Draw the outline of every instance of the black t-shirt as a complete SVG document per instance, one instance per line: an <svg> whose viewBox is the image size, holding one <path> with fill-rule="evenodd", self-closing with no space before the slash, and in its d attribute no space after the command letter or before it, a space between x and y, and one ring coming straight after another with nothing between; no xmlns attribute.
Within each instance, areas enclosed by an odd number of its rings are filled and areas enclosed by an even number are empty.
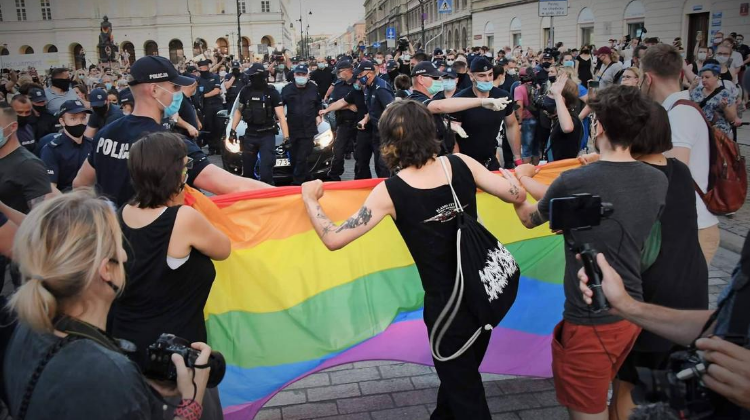
<svg viewBox="0 0 750 420"><path fill-rule="evenodd" d="M566 159L576 158L581 148L582 136L583 130L581 122L572 110L571 115L574 125L573 131L569 133L564 133L558 120L555 121L550 134L550 144L554 161Z"/></svg>
<svg viewBox="0 0 750 420"><path fill-rule="evenodd" d="M111 350L89 339L80 339L67 344L48 362L34 390L27 413L26 419L48 419L71 420L76 419L99 420L134 420L159 419L163 417L162 406L151 392L136 365L122 354ZM30 378L50 347L61 339L51 334L35 332L21 322L13 334L4 357L2 378L8 398L10 415L16 417Z"/></svg>
<svg viewBox="0 0 750 420"><path fill-rule="evenodd" d="M127 162L130 147L138 140L148 134L167 130L164 126L157 123L150 117L136 116L132 114L119 119L98 132L94 139L95 146L88 158L88 162L96 171L97 191L113 200L119 207L131 199L134 193L130 178ZM193 159L193 167L188 173L188 183L191 187L202 170L210 164L206 156L194 142L184 139L188 152L188 156Z"/></svg>
<svg viewBox="0 0 750 420"><path fill-rule="evenodd" d="M514 107L508 106L503 111L495 112L481 107L469 109L452 115L458 121L462 123L462 127L469 137L455 139L458 143L461 153L468 155L481 163L485 163L489 159L496 154L497 138L502 123L505 117L512 115ZM489 92L489 98L509 98L509 93L494 87ZM457 98L477 98L472 87L461 91L453 96Z"/></svg>
<svg viewBox="0 0 750 420"><path fill-rule="evenodd" d="M317 84L320 97L323 98L334 81L334 76L330 69L326 68L327 69L320 69L313 71L310 75L310 79L314 81Z"/></svg>
<svg viewBox="0 0 750 420"><path fill-rule="evenodd" d="M81 144L78 144L64 133L52 141L42 149L41 158L47 168L47 172L49 176L50 182L55 183L60 191L65 191L72 188L72 183L84 162L93 148L93 140L86 137L83 138Z"/></svg>
<svg viewBox="0 0 750 420"><path fill-rule="evenodd" d="M95 112L90 115L88 123L88 127L99 129L111 123L124 116L124 114L119 106L110 104L108 109L103 119Z"/></svg>
<svg viewBox="0 0 750 420"><path fill-rule="evenodd" d="M8 155L0 159L0 201L12 208L24 214L29 212L28 202L51 193L51 187L45 166L41 160L23 147L19 147Z"/></svg>

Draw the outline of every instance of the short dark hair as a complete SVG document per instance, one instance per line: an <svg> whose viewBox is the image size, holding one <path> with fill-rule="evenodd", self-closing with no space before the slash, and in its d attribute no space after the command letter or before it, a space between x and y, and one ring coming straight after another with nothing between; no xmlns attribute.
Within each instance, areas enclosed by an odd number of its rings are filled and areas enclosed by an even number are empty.
<svg viewBox="0 0 750 420"><path fill-rule="evenodd" d="M55 78L61 75L66 72L69 72L69 69L65 68L53 68L50 75L51 78Z"/></svg>
<svg viewBox="0 0 750 420"><path fill-rule="evenodd" d="M31 102L29 98L25 95L21 94L20 94L13 96L13 97L10 102L12 104L17 102L23 104L30 104Z"/></svg>
<svg viewBox="0 0 750 420"><path fill-rule="evenodd" d="M662 105L654 101L650 101L650 115L648 121L641 130L640 134L636 136L630 147L631 154L636 155L646 155L663 153L672 149L672 142L671 127L669 121L667 112Z"/></svg>
<svg viewBox="0 0 750 420"><path fill-rule="evenodd" d="M418 52L411 57L419 62L426 61L428 60L428 57L426 53L422 52Z"/></svg>
<svg viewBox="0 0 750 420"><path fill-rule="evenodd" d="M398 168L403 169L413 166L419 169L440 152L440 143L436 138L437 132L433 117L425 105L420 102L407 99L390 104L381 117L378 126L382 144L381 153L386 165L392 170Z"/></svg>
<svg viewBox="0 0 750 420"><path fill-rule="evenodd" d="M501 65L496 65L494 66L493 67L493 80L495 80L500 76L505 74L505 71L503 66Z"/></svg>
<svg viewBox="0 0 750 420"><path fill-rule="evenodd" d="M140 208L154 208L165 205L175 194L179 193L183 180L184 159L187 155L187 147L179 135L168 132L158 132L149 134L134 143L129 151L128 166L135 194L130 203Z"/></svg>
<svg viewBox="0 0 750 420"><path fill-rule="evenodd" d="M456 70L462 70L468 68L467 63L466 63L462 61L455 61L452 67Z"/></svg>
<svg viewBox="0 0 750 420"><path fill-rule="evenodd" d="M412 86L411 79L408 75L404 74L399 74L394 80L394 85L397 89L402 90L406 90L410 88Z"/></svg>
<svg viewBox="0 0 750 420"><path fill-rule="evenodd" d="M650 101L637 87L618 85L614 85L597 92L594 99L589 99L588 104L592 111L606 132L609 140L613 147L629 148L648 121L651 110Z"/></svg>
<svg viewBox="0 0 750 420"><path fill-rule="evenodd" d="M645 55L641 60L642 69L643 73L650 72L654 73L659 77L676 79L680 77L683 65L683 61L679 52L674 46L667 44L658 44L647 48Z"/></svg>

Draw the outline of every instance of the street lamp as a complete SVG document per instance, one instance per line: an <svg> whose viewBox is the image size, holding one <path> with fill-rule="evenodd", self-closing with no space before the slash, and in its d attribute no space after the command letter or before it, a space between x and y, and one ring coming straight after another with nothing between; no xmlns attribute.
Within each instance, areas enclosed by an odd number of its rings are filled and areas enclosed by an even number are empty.
<svg viewBox="0 0 750 420"><path fill-rule="evenodd" d="M418 0L420 5L421 21L421 42L422 48L424 48L425 36L425 21L424 4L429 0Z"/></svg>
<svg viewBox="0 0 750 420"><path fill-rule="evenodd" d="M239 61L243 61L242 50L242 41L241 34L240 17L242 13L241 9L240 8L240 0L236 0L237 12L237 25L238 33L237 31L238 38L238 42L237 46L238 50ZM244 4L244 0L243 1L243 6Z"/></svg>

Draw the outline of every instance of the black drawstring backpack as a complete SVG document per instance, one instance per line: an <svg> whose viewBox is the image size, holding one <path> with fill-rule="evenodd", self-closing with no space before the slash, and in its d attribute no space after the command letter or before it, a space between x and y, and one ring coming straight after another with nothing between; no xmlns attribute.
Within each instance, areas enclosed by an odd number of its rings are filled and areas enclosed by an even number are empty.
<svg viewBox="0 0 750 420"><path fill-rule="evenodd" d="M430 345L433 357L438 361L445 362L459 357L474 343L484 330L489 332L500 322L510 309L515 301L519 285L520 271L517 263L509 251L489 231L470 215L465 213L451 182L443 157L440 160L453 196L458 222L457 245L457 269L454 289L445 307L438 317L430 334ZM452 355L444 356L440 354L439 347L443 337L453 322L463 300L464 293L466 293L470 312L478 318L479 324L477 330L461 348Z"/></svg>

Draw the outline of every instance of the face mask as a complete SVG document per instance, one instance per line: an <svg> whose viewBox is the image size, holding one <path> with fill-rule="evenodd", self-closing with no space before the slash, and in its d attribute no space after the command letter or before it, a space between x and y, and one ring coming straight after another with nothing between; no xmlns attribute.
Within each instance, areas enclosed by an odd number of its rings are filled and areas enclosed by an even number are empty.
<svg viewBox="0 0 750 420"><path fill-rule="evenodd" d="M367 76L363 76L358 79L358 80L363 86L368 84L368 80Z"/></svg>
<svg viewBox="0 0 750 420"><path fill-rule="evenodd" d="M221 78L224 78L226 76L227 72L225 71L220 71L219 74Z"/></svg>
<svg viewBox="0 0 750 420"><path fill-rule="evenodd" d="M39 113L43 113L46 109L46 105L33 105L33 109L37 112Z"/></svg>
<svg viewBox="0 0 750 420"><path fill-rule="evenodd" d="M381 65L383 63L383 59L376 58L375 61L377 65Z"/></svg>
<svg viewBox="0 0 750 420"><path fill-rule="evenodd" d="M725 64L729 61L729 57L723 56L716 56L715 59L721 64Z"/></svg>
<svg viewBox="0 0 750 420"><path fill-rule="evenodd" d="M280 64L276 67L280 70L284 70L285 69L285 65L284 64Z"/></svg>
<svg viewBox="0 0 750 420"><path fill-rule="evenodd" d="M681 53L680 54L683 59L687 58L686 57L686 53L684 52L683 52Z"/></svg>
<svg viewBox="0 0 750 420"><path fill-rule="evenodd" d="M31 117L29 116L17 116L17 120L19 127L23 127L30 123L31 121Z"/></svg>
<svg viewBox="0 0 750 420"><path fill-rule="evenodd" d="M455 61L453 60L446 60L446 62L448 66L452 66Z"/></svg>
<svg viewBox="0 0 750 420"><path fill-rule="evenodd" d="M456 80L447 80L443 81L443 86L445 91L454 91L456 88L457 84Z"/></svg>
<svg viewBox="0 0 750 420"><path fill-rule="evenodd" d="M433 80L431 86L427 88L429 94L432 96L444 90L444 86L442 81L440 80Z"/></svg>
<svg viewBox="0 0 750 420"><path fill-rule="evenodd" d="M509 75L514 76L517 74L517 70L513 69L509 69L507 72Z"/></svg>
<svg viewBox="0 0 750 420"><path fill-rule="evenodd" d="M232 70L232 74L235 76L239 75L240 71L238 68L233 68Z"/></svg>
<svg viewBox="0 0 750 420"><path fill-rule="evenodd" d="M705 61L707 57L707 53L698 53L698 59L701 61Z"/></svg>
<svg viewBox="0 0 750 420"><path fill-rule="evenodd" d="M308 78L306 77L294 76L295 84L299 86L303 86L307 84Z"/></svg>
<svg viewBox="0 0 750 420"><path fill-rule="evenodd" d="M551 83L555 83L556 79L556 76L549 76L548 79Z"/></svg>
<svg viewBox="0 0 750 420"><path fill-rule="evenodd" d="M486 57L491 59L492 58L492 54L490 53L486 53L485 56Z"/></svg>
<svg viewBox="0 0 750 420"><path fill-rule="evenodd" d="M107 109L106 104L105 106L99 107L92 107L92 109L96 115L97 114L99 117L103 117L106 115Z"/></svg>
<svg viewBox="0 0 750 420"><path fill-rule="evenodd" d="M721 37L716 37L716 39L715 37L713 41L714 43L715 44L720 44L723 40L723 38Z"/></svg>
<svg viewBox="0 0 750 420"><path fill-rule="evenodd" d="M1 129L0 130L0 147L1 149L5 145L12 135L14 133L10 133L7 137L4 132L5 128L6 128L12 124L12 122Z"/></svg>
<svg viewBox="0 0 750 420"><path fill-rule="evenodd" d="M64 91L68 91L70 84L70 80L66 79L52 79L51 84L55 87Z"/></svg>
<svg viewBox="0 0 750 420"><path fill-rule="evenodd" d="M742 39L737 39L736 42L737 46L741 46L743 44L744 40Z"/></svg>
<svg viewBox="0 0 750 420"><path fill-rule="evenodd" d="M353 86L355 90L360 91L362 90L362 86L360 84L356 83Z"/></svg>
<svg viewBox="0 0 750 420"><path fill-rule="evenodd" d="M477 81L476 83L475 81L476 88L481 92L489 92L494 86L492 82L490 81Z"/></svg>
<svg viewBox="0 0 750 420"><path fill-rule="evenodd" d="M105 87L108 92L112 87L112 83L105 83Z"/></svg>
<svg viewBox="0 0 750 420"><path fill-rule="evenodd" d="M176 114L177 114L180 108L183 96L182 91L173 93L173 98L172 103L168 106L166 106L157 99L156 99L159 104L165 107L164 111L164 115L167 119ZM168 90L158 85L156 86L165 91L169 92Z"/></svg>
<svg viewBox="0 0 750 420"><path fill-rule="evenodd" d="M318 69L322 70L326 68L327 66L327 64L325 63L319 63L318 65Z"/></svg>
<svg viewBox="0 0 750 420"><path fill-rule="evenodd" d="M411 57L407 54L403 54L401 57L402 60L405 61L409 61Z"/></svg>
<svg viewBox="0 0 750 420"><path fill-rule="evenodd" d="M84 133L86 128L86 124L78 124L76 125L65 125L65 129L72 137L76 138L80 138Z"/></svg>
<svg viewBox="0 0 750 420"><path fill-rule="evenodd" d="M564 61L563 63L564 67L574 67L575 65L574 61L570 60L571 61Z"/></svg>
<svg viewBox="0 0 750 420"><path fill-rule="evenodd" d="M553 63L547 62L545 62L541 64L541 68L542 67L546 69L550 68L552 64Z"/></svg>

